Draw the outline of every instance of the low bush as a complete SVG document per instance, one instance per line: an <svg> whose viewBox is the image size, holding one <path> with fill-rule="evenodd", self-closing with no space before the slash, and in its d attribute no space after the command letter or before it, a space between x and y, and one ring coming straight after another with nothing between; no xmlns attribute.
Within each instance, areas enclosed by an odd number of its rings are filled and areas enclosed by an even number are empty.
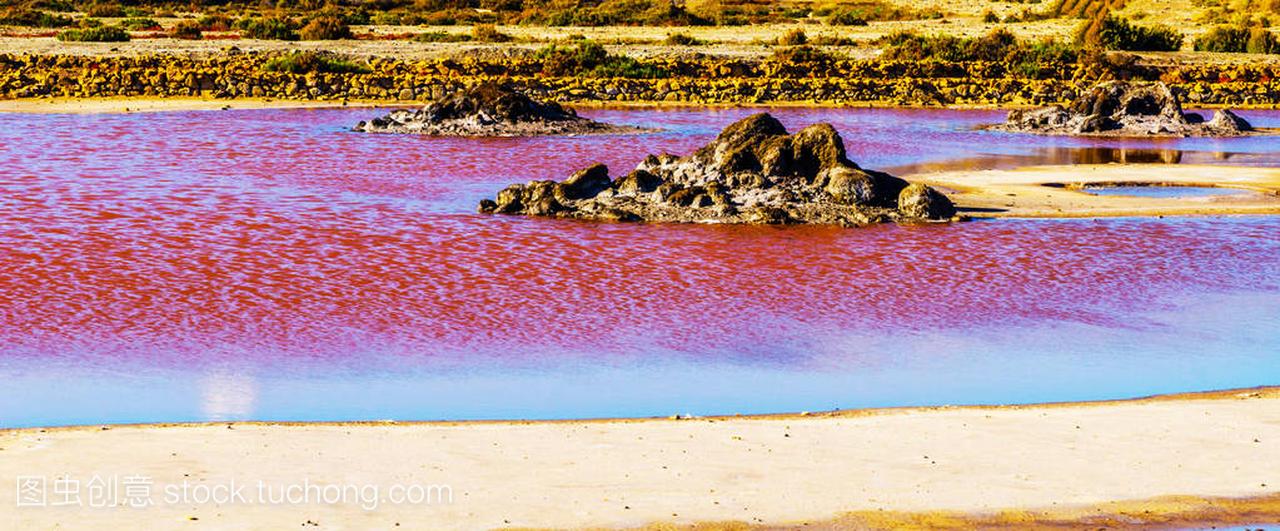
<svg viewBox="0 0 1280 531"><path fill-rule="evenodd" d="M170 36L175 39L192 40L199 40L203 38L203 32L199 23L195 21L186 20L178 23L171 32Z"/></svg>
<svg viewBox="0 0 1280 531"><path fill-rule="evenodd" d="M949 62L972 62L977 61L1006 63L1015 71L1029 77L1039 77L1046 67L1072 63L1078 61L1078 50L1073 46L1050 39L1029 42L1019 40L1008 30L996 29L981 37L967 38L944 35L923 36L912 32L897 32L879 39L876 43L886 47L882 57L886 59L912 61L933 60Z"/></svg>
<svg viewBox="0 0 1280 531"><path fill-rule="evenodd" d="M806 34L803 30L797 28L788 31L776 39L776 44L784 46L797 46L806 44L808 42L808 38Z"/></svg>
<svg viewBox="0 0 1280 531"><path fill-rule="evenodd" d="M1218 26L1195 40L1194 49L1198 51L1237 53L1258 53L1273 54L1280 53L1280 40L1275 35L1265 28L1260 26L1248 27L1238 26Z"/></svg>
<svg viewBox="0 0 1280 531"><path fill-rule="evenodd" d="M80 29L72 29L66 30L56 35L56 40L71 42L126 42L130 40L129 33L123 29L117 26L100 26Z"/></svg>
<svg viewBox="0 0 1280 531"><path fill-rule="evenodd" d="M509 35L501 32L492 24L477 24L472 28L471 35L471 40L482 42L495 43L512 41L514 39Z"/></svg>
<svg viewBox="0 0 1280 531"><path fill-rule="evenodd" d="M131 31L158 30L162 29L161 25L155 20L148 18L129 18L120 22L120 26L125 29Z"/></svg>
<svg viewBox="0 0 1280 531"><path fill-rule="evenodd" d="M300 29L297 33L298 37L302 40L314 41L319 40L339 40L352 38L350 26L340 18L335 16L321 16L313 19Z"/></svg>
<svg viewBox="0 0 1280 531"><path fill-rule="evenodd" d="M252 17L238 20L235 25L241 31L244 36L255 39L270 40L282 40L291 41L298 40L297 26L292 20L281 17Z"/></svg>
<svg viewBox="0 0 1280 531"><path fill-rule="evenodd" d="M590 41L582 41L573 47L550 45L541 49L535 54L535 58L541 62L543 75L560 77L579 76L629 78L659 78L668 76L667 72L658 67L643 63L631 57L609 54L600 44Z"/></svg>
<svg viewBox="0 0 1280 531"><path fill-rule="evenodd" d="M30 0L24 4L29 9L66 13L75 12L76 8L75 3L68 0Z"/></svg>
<svg viewBox="0 0 1280 531"><path fill-rule="evenodd" d="M71 26L75 21L68 17L30 9L11 8L0 16L0 25L19 26L37 28L61 28Z"/></svg>
<svg viewBox="0 0 1280 531"><path fill-rule="evenodd" d="M380 12L373 15L370 20L370 23L374 25L388 25L393 26L402 24L402 19L400 14L391 12Z"/></svg>
<svg viewBox="0 0 1280 531"><path fill-rule="evenodd" d="M370 66L336 57L329 54L308 51L306 52L295 52L270 59L263 66L264 70L274 72L286 72L296 74L303 74L311 72L334 73L355 73L359 74L371 72Z"/></svg>
<svg viewBox="0 0 1280 531"><path fill-rule="evenodd" d="M1147 27L1134 25L1122 18L1112 16L1108 16L1102 22L1098 35L1098 42L1104 49L1131 51L1175 51L1181 48L1183 35L1175 30L1161 25Z"/></svg>
<svg viewBox="0 0 1280 531"><path fill-rule="evenodd" d="M96 3L89 6L85 11L87 16L97 18L122 18L128 16L124 8L117 4L102 4Z"/></svg>
<svg viewBox="0 0 1280 531"><path fill-rule="evenodd" d="M229 16L218 14L202 15L196 22L200 31L208 31L221 32L230 30L234 26L234 22Z"/></svg>
<svg viewBox="0 0 1280 531"><path fill-rule="evenodd" d="M828 19L828 24L832 25L847 26L868 26L868 21L862 15L862 13L851 9L843 9L838 11L833 12Z"/></svg>

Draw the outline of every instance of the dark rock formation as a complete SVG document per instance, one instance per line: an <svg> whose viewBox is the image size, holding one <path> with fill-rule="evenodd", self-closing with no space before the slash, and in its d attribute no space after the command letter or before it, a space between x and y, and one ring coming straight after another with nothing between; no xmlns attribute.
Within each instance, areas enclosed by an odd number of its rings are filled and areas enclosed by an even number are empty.
<svg viewBox="0 0 1280 531"><path fill-rule="evenodd" d="M1114 81L1096 85L1065 108L1057 105L1039 109L1010 111L1006 124L992 127L997 130L1051 134L1113 136L1235 136L1247 134L1253 130L1248 122L1228 110L1220 110L1208 121L1198 114L1184 112L1178 94L1163 83L1136 83Z"/></svg>
<svg viewBox="0 0 1280 531"><path fill-rule="evenodd" d="M420 110L396 110L384 117L358 123L353 130L365 132L388 133L412 133L445 136L519 136L604 134L645 132L641 128L611 125L580 117L572 110L553 102L539 102L511 89L492 83L482 83L435 101Z"/></svg>
<svg viewBox="0 0 1280 531"><path fill-rule="evenodd" d="M956 214L948 197L926 186L910 183L885 173L862 169L846 158L843 141L830 124L814 124L792 135L772 116L762 113L745 118L725 128L715 140L686 157L650 155L632 172L610 181L606 166L598 164L575 173L564 182L540 181L511 185L478 205L480 212L615 221L748 223L758 224L806 223L854 226L886 221L949 220Z"/></svg>

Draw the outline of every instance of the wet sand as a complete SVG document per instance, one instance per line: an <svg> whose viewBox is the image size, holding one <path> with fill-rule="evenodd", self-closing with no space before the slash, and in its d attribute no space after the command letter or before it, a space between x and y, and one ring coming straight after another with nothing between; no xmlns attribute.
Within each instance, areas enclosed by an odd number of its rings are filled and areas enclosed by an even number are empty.
<svg viewBox="0 0 1280 531"><path fill-rule="evenodd" d="M1035 217L1046 218L1185 215L1280 214L1280 168L1174 164L1118 164L1033 166L1011 170L957 171L904 175L908 180L924 182L945 190L962 212L975 217ZM1099 186L1128 185L1149 186L1153 185L1231 188L1250 191L1254 193L1213 196L1171 198L1112 195L1093 195L1080 188L1084 185Z"/></svg>
<svg viewBox="0 0 1280 531"><path fill-rule="evenodd" d="M732 521L734 526L816 523L826 527L979 526L1025 527L1114 520L1129 526L1141 523L1252 523L1280 521L1280 387L1112 402L1001 407L910 408L751 417L536 422L271 424L225 423L0 430L0 521L10 528L126 529L130 528L277 529L315 524L323 528L361 528L626 527ZM357 504L165 503L160 493L187 480L189 484L344 485L449 485L452 504L383 504L369 511ZM87 480L93 475L144 476L153 482L157 504L146 508L15 507L15 476L62 476Z"/></svg>

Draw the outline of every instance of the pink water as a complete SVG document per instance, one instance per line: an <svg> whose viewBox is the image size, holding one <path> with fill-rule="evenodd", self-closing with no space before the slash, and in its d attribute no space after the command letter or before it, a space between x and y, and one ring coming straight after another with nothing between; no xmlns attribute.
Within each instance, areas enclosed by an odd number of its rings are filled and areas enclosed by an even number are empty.
<svg viewBox="0 0 1280 531"><path fill-rule="evenodd" d="M1059 400L1275 383L1280 371L1280 220L1270 217L975 222L948 226L857 229L607 224L486 216L473 213L475 203L510 182L561 177L594 160L621 172L651 152L685 153L749 110L605 110L588 112L606 120L664 127L665 133L631 137L466 140L355 134L344 127L378 112L352 109L247 111L83 116L9 115L0 137L0 375L0 426L228 418L286 419L558 417L750 412L924 403ZM1102 148L1184 150L1186 159L1272 165L1280 158L1272 144L1255 140L1112 143L996 134L970 129L999 115L979 111L775 110L789 128L831 120L845 136L852 159L874 169L930 165L995 166L1073 156ZM1280 121L1280 113L1254 113L1256 122Z"/></svg>

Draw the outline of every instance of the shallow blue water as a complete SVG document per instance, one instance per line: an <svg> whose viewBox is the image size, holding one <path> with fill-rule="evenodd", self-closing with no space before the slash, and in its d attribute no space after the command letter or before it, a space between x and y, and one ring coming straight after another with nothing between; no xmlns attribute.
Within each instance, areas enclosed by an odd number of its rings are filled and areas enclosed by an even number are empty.
<svg viewBox="0 0 1280 531"><path fill-rule="evenodd" d="M1256 194L1256 192L1241 189L1217 187L1171 186L1109 186L1105 187L1086 187L1082 190L1092 195L1111 195L1137 197L1178 199L1183 198L1233 196Z"/></svg>

